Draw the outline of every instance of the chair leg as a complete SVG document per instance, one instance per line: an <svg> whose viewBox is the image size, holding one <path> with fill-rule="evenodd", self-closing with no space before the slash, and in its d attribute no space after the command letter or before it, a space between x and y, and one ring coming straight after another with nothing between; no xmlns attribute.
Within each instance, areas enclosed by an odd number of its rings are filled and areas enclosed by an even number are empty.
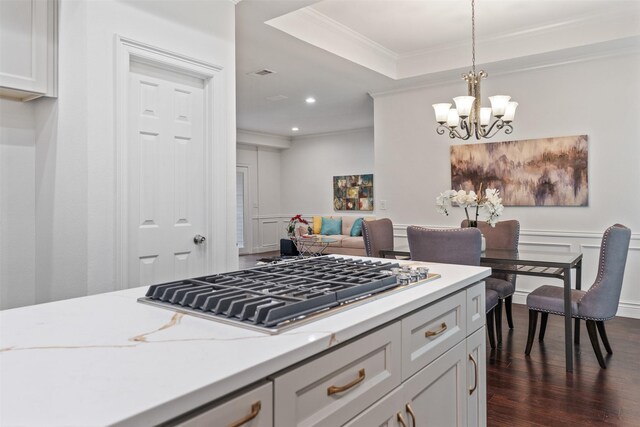
<svg viewBox="0 0 640 427"><path fill-rule="evenodd" d="M604 322L602 321L596 321L597 328L599 332L604 346L608 354L613 354L608 338L606 334Z"/></svg>
<svg viewBox="0 0 640 427"><path fill-rule="evenodd" d="M512 311L512 295L511 295L505 298L505 310L509 329L514 329Z"/></svg>
<svg viewBox="0 0 640 427"><path fill-rule="evenodd" d="M580 319L576 318L575 317L574 336L574 344L579 345L580 343Z"/></svg>
<svg viewBox="0 0 640 427"><path fill-rule="evenodd" d="M493 349L497 348L496 347L495 337L494 332L494 309L491 309L486 315L486 327L488 335L490 347Z"/></svg>
<svg viewBox="0 0 640 427"><path fill-rule="evenodd" d="M596 322L592 320L586 320L586 324L589 337L597 359L599 364L601 368L606 369L606 365L598 342L598 337L596 329Z"/></svg>
<svg viewBox="0 0 640 427"><path fill-rule="evenodd" d="M502 299L499 299L497 305L494 309L495 315L494 313L495 319L496 333L497 343L499 347L502 342Z"/></svg>
<svg viewBox="0 0 640 427"><path fill-rule="evenodd" d="M534 338L535 338L535 334L537 323L538 312L534 310L529 310L529 316L528 335L526 347L525 351L525 355L530 355L531 350Z"/></svg>
<svg viewBox="0 0 640 427"><path fill-rule="evenodd" d="M548 318L549 313L543 312L541 312L541 323L539 335L539 340L541 343L544 339L547 324Z"/></svg>

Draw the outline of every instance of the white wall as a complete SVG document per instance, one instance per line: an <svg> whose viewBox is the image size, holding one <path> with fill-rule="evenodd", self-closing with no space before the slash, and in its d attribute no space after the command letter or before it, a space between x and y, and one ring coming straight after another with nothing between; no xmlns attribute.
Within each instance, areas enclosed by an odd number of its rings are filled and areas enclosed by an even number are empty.
<svg viewBox="0 0 640 427"><path fill-rule="evenodd" d="M520 103L512 135L492 138L498 141L587 134L589 139L589 207L507 207L503 219L519 219L522 228L521 249L537 249L584 252L583 283L590 285L595 277L601 234L607 226L619 222L629 226L633 232L619 314L640 317L640 288L636 285L640 273L640 197L636 197L635 187L640 183L640 130L638 123L640 108L640 80L640 56L638 52L498 76L487 70L490 76L483 84L484 103L489 94L507 93ZM406 225L456 226L463 217L463 211L455 211L451 217L440 216L434 208L435 197L450 186L450 139L436 134L431 104L446 101L467 91L463 81L454 81L448 84L378 96L374 100L376 199L388 200L388 212L397 227L396 233L402 244ZM518 280L518 300L523 302L523 296L543 281L521 276Z"/></svg>
<svg viewBox="0 0 640 427"><path fill-rule="evenodd" d="M345 215L346 211L335 212L333 208L333 176L342 175L374 173L374 212L366 214L376 215L377 208L375 204L380 198L378 177L374 170L374 137L372 128L362 129L294 138L291 148L281 152L281 168L282 213L287 215L300 213L304 215Z"/></svg>
<svg viewBox="0 0 640 427"><path fill-rule="evenodd" d="M4 100L0 100L0 310L15 306L33 304L35 300L35 195L35 142L36 128L33 104Z"/></svg>
<svg viewBox="0 0 640 427"><path fill-rule="evenodd" d="M35 266L35 301L40 302L115 290L114 246L115 224L115 131L114 126L115 34L224 67L219 77L222 81L223 91L219 93L226 112L225 122L217 124L216 130L222 141L220 165L214 172L214 179L225 187L224 194L216 195L216 220L226 232L220 233L215 237L224 241L227 250L220 251L216 261L220 269L234 268L237 263L234 232L235 174L235 4L226 0L209 2L185 0L156 2L137 0L108 1L104 0L63 0L59 9L59 98L35 100L35 187L29 194L35 201ZM8 306L22 305L21 298L8 301ZM20 266L16 265L14 270L2 274L15 276ZM25 206L24 215L33 215L33 208L31 214Z"/></svg>

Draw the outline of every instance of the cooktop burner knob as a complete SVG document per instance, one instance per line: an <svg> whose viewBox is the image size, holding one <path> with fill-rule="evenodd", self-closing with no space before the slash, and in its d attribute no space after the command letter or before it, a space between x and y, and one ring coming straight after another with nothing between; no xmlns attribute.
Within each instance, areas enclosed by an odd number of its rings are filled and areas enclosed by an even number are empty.
<svg viewBox="0 0 640 427"><path fill-rule="evenodd" d="M202 245L205 243L206 239L204 236L198 234L196 235L195 235L193 239L194 243L198 245Z"/></svg>

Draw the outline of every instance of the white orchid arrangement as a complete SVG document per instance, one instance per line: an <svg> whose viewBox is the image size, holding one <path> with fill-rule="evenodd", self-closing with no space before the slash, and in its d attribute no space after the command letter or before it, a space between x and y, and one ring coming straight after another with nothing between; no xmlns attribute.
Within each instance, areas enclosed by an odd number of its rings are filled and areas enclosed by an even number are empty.
<svg viewBox="0 0 640 427"><path fill-rule="evenodd" d="M502 200L499 195L499 190L495 189L486 189L483 197L482 195L482 184L480 187L480 197L473 190L466 192L463 190L448 190L440 194L436 199L438 213L449 216L449 209L455 204L460 207L464 208L466 216L470 226L477 226L480 207L484 211L487 216L486 220L493 228L498 221L498 217L503 213L504 207L502 204ZM469 208L475 208L475 218L471 219L469 215Z"/></svg>

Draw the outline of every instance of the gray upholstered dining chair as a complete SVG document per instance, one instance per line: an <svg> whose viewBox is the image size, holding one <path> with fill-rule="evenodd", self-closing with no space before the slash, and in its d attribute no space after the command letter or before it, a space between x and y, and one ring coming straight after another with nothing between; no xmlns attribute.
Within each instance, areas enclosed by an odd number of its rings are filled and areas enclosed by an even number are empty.
<svg viewBox="0 0 640 427"><path fill-rule="evenodd" d="M502 303L504 300L505 311L509 328L513 330L512 301L513 295L515 291L516 279L516 274L498 273L493 273L490 277L486 279L486 288L495 290L498 294L500 299L495 313L496 319L496 332L498 344L502 342ZM478 221L477 227L485 238L486 242L486 249L491 249L517 251L519 242L520 224L518 220L507 220L496 223L493 228L489 223L482 221ZM468 227L468 221L463 219L461 227Z"/></svg>
<svg viewBox="0 0 640 427"><path fill-rule="evenodd" d="M481 234L479 230L474 228L446 229L431 229L410 225L407 229L407 236L412 260L421 261L479 266L481 255ZM499 301L499 293L485 287L486 326L491 348L496 348L494 333L495 314Z"/></svg>
<svg viewBox="0 0 640 427"><path fill-rule="evenodd" d="M363 221L363 236L366 256L373 257L381 257L380 250L393 250L394 246L393 228L393 224L391 220L387 218L368 221Z"/></svg>
<svg viewBox="0 0 640 427"><path fill-rule="evenodd" d="M631 233L631 229L616 223L604 232L601 245L598 272L595 281L588 291L576 290L571 290L571 314L573 318L586 320L586 324L590 340L600 366L607 368L598 342L598 329L607 353L612 354L612 350L605 331L604 321L615 317L619 302L624 273ZM544 285L536 289L527 296L527 304L529 311L529 325L528 336L525 354L529 356L535 335L538 311L542 313L541 326L539 340L543 340L545 332L548 314L564 315L564 289L560 287Z"/></svg>
<svg viewBox="0 0 640 427"><path fill-rule="evenodd" d="M485 288L485 302L486 324L490 347L495 350L496 344L494 329L495 319L495 313L499 300L499 296L497 292L493 290ZM486 287L486 281L485 284Z"/></svg>

